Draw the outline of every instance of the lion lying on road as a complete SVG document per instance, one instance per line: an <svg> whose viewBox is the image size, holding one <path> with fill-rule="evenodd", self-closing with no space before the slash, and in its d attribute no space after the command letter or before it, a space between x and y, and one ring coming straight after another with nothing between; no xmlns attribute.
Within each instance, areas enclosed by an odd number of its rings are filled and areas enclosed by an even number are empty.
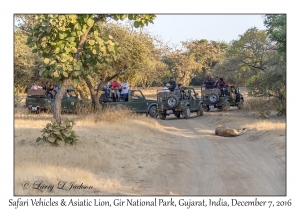
<svg viewBox="0 0 300 210"><path fill-rule="evenodd" d="M245 128L239 129L233 129L226 127L222 125L220 125L216 128L215 133L217 135L227 137L231 137L238 136L244 133L246 130Z"/></svg>

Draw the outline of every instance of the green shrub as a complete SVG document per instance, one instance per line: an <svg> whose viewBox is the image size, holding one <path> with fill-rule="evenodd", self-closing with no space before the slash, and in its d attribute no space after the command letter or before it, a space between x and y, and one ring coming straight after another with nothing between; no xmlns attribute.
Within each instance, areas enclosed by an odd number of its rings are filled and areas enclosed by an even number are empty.
<svg viewBox="0 0 300 210"><path fill-rule="evenodd" d="M76 123L72 120L66 119L61 123L59 124L54 121L50 123L48 123L44 129L40 132L43 132L42 137L38 137L35 142L38 142L42 140L48 142L52 145L58 146L58 145L62 146L66 144L70 144L72 145L74 144L78 141L77 137L72 129L74 124Z"/></svg>

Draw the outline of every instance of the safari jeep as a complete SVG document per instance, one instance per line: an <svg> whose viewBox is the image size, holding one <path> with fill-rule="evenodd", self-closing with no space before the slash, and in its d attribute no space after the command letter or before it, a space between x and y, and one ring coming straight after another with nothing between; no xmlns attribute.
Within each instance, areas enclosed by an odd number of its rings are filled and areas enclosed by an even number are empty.
<svg viewBox="0 0 300 210"><path fill-rule="evenodd" d="M237 106L239 110L243 108L244 99L243 96L240 92L239 88L236 88L232 85L228 85L226 91L225 96L221 96L221 90L217 88L215 89L206 89L202 85L201 90L201 95L203 100L203 104L204 110L208 112L210 109L217 108L223 111L229 111L231 105L232 106ZM234 95L236 96L234 99Z"/></svg>
<svg viewBox="0 0 300 210"><path fill-rule="evenodd" d="M190 118L192 112L196 112L197 116L202 116L203 114L203 109L202 100L195 91L193 87L182 87L183 91L177 92L178 91L163 92L157 91L157 112L159 116L160 119L165 120L167 115L168 116L172 114L173 114L178 118L180 118L180 114L181 115L186 119Z"/></svg>
<svg viewBox="0 0 300 210"><path fill-rule="evenodd" d="M27 95L25 104L28 109L33 112L38 112L43 111L52 110L54 103L54 99L49 98L46 94L46 90L33 90L29 89ZM70 91L70 97L67 97L67 91L64 95L62 99L61 106L63 112L71 112L75 113L76 112L78 108L83 106L83 100L78 99L78 97L73 88L66 89Z"/></svg>
<svg viewBox="0 0 300 210"><path fill-rule="evenodd" d="M137 113L145 113L148 117L148 113L153 118L157 116L156 113L156 101L154 100L150 100L145 98L143 94L140 90L129 90L128 95L128 101L111 101L103 92L100 98L100 103L102 104L103 108L110 107L126 107L132 110Z"/></svg>

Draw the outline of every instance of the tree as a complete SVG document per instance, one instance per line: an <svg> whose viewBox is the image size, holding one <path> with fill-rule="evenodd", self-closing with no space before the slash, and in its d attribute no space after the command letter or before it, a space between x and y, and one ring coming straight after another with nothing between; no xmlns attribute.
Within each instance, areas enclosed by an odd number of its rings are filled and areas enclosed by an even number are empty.
<svg viewBox="0 0 300 210"><path fill-rule="evenodd" d="M40 74L52 79L54 78L61 83L60 91L57 93L54 104L54 117L58 123L61 123L61 100L71 80L75 86L80 82L79 77L87 78L91 72L98 73L102 70L101 65L109 64L117 59L116 56L119 50L119 45L113 42L113 38L108 32L104 38L99 36L100 30L97 23L105 23L110 18L117 20L123 20L127 18L131 20L135 20L134 27L142 27L150 22L153 23L155 15L135 15L103 14L97 14L75 15L77 14L63 15L50 14L48 15L35 15L36 24L29 28L30 36L28 36L27 42L28 46L34 48L33 51L39 55L44 64L44 68L41 69Z"/></svg>
<svg viewBox="0 0 300 210"><path fill-rule="evenodd" d="M180 83L184 85L188 85L190 82L192 77L194 76L192 70L196 67L195 64L190 56L185 52L181 49L180 49L173 51L168 54L163 58L163 62L168 66L170 73L170 75L174 77L177 83Z"/></svg>
<svg viewBox="0 0 300 210"><path fill-rule="evenodd" d="M227 43L220 43L203 39L201 40L191 40L182 42L182 48L175 50L171 50L164 56L163 60L168 66L171 72L171 74L177 78L177 82L179 82L186 85L190 84L191 80L195 78L196 75L204 76L209 73L212 68L222 59L227 47Z"/></svg>
<svg viewBox="0 0 300 210"><path fill-rule="evenodd" d="M278 50L280 45L272 40L266 31L258 29L254 27L247 30L238 40L234 40L230 45L225 55L225 59L215 67L213 71L222 75L226 75L226 79L236 82L237 85L246 85L249 91L249 95L258 96L274 97L279 99L278 108L285 111L286 79L285 53L282 53L282 48Z"/></svg>
<svg viewBox="0 0 300 210"><path fill-rule="evenodd" d="M265 15L264 25L267 27L267 33L272 41L275 41L278 45L278 51L285 54L286 52L286 15L284 14L271 14L269 15Z"/></svg>
<svg viewBox="0 0 300 210"><path fill-rule="evenodd" d="M200 39L202 40L192 40L184 42L183 41L183 46L187 48L187 52L194 62L196 67L193 70L193 75L197 75L203 78L207 76L212 73L211 71L215 65L217 65L224 57L224 55L228 46L229 45L223 42L209 41L205 39Z"/></svg>
<svg viewBox="0 0 300 210"><path fill-rule="evenodd" d="M256 27L248 29L243 35L240 35L240 39L232 41L225 55L225 59L221 62L214 68L214 72L220 75L226 75L226 79L229 80L235 81L240 84L245 84L253 76L257 74L261 71L265 72L270 66L274 65L274 61L270 58L275 55L277 47L268 37L268 36L264 30L258 30Z"/></svg>
<svg viewBox="0 0 300 210"><path fill-rule="evenodd" d="M37 79L38 75L38 68L40 63L39 63L37 55L33 55L29 47L25 45L27 37L23 31L19 29L16 29L14 33L14 86L18 89L24 89L35 80Z"/></svg>

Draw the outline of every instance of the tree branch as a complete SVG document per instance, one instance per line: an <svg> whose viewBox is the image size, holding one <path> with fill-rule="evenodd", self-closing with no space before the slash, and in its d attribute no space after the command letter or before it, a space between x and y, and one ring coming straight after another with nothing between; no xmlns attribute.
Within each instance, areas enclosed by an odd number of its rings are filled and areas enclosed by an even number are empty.
<svg viewBox="0 0 300 210"><path fill-rule="evenodd" d="M267 70L263 67L255 66L256 65L251 65L251 64L244 61L241 61L242 63L250 67L262 70L263 71Z"/></svg>

